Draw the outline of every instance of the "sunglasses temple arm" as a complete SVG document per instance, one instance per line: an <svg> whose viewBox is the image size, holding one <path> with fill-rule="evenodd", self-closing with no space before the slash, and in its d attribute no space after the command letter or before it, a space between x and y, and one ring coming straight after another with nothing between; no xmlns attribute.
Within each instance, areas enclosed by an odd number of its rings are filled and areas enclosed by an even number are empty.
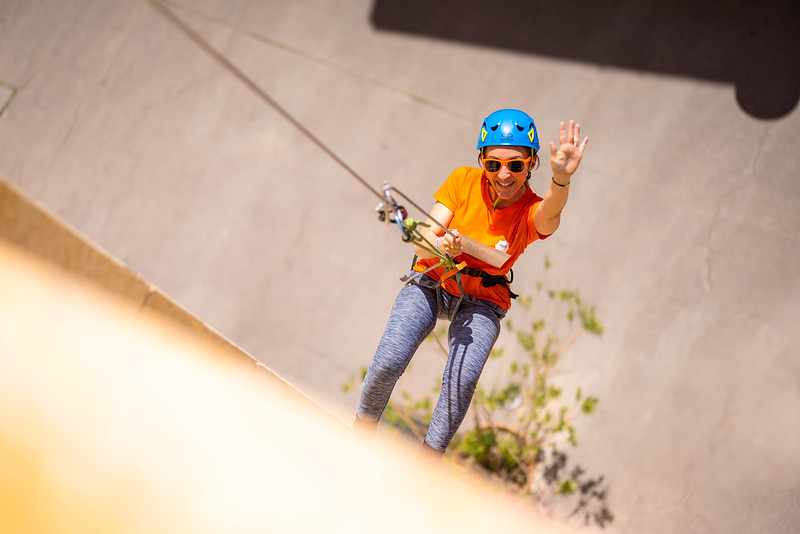
<svg viewBox="0 0 800 534"><path fill-rule="evenodd" d="M391 199L391 192L393 192L404 199L417 210L423 214L447 234L454 238L455 237L450 230L438 221L411 199L396 188L384 181L383 189L387 199Z"/></svg>

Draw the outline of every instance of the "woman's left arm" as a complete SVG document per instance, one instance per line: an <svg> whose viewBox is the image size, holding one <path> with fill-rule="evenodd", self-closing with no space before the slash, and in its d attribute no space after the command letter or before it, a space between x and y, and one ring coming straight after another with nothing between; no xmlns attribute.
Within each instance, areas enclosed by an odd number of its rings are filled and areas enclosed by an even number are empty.
<svg viewBox="0 0 800 534"><path fill-rule="evenodd" d="M566 204L571 176L576 172L588 142L588 136L579 144L580 138L580 126L570 119L567 132L563 121L559 126L559 146L557 150L554 143L550 141L551 157L551 166L553 173L552 181L544 198L534 213L534 224L538 233L542 235L549 235L555 232L560 223L561 212Z"/></svg>

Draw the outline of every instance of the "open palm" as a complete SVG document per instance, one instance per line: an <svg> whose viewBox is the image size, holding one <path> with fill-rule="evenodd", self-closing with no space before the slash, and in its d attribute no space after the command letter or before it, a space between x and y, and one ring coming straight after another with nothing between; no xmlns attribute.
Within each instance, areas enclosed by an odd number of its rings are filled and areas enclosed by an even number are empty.
<svg viewBox="0 0 800 534"><path fill-rule="evenodd" d="M582 158L583 153L588 143L588 136L579 145L580 135L580 126L570 119L568 130L565 127L565 123L561 122L559 126L559 144L558 149L553 142L550 142L551 154L551 166L554 176L563 177L569 177L576 172Z"/></svg>

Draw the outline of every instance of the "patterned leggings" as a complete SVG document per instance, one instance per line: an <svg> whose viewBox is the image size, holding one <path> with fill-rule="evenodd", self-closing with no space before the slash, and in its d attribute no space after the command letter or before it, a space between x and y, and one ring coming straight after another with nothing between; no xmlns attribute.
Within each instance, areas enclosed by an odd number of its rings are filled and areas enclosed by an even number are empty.
<svg viewBox="0 0 800 534"><path fill-rule="evenodd" d="M505 309L487 301L463 301L457 306L458 298L445 291L441 290L441 309L438 303L434 281L426 276L417 283L405 286L396 298L385 330L364 380L357 417L369 421L379 420L388 402L396 382L404 372L420 344L432 332L438 318L450 319L449 336L449 354L443 376L443 385L424 443L437 450L444 452L465 417L481 373L500 331L500 320L505 316Z"/></svg>

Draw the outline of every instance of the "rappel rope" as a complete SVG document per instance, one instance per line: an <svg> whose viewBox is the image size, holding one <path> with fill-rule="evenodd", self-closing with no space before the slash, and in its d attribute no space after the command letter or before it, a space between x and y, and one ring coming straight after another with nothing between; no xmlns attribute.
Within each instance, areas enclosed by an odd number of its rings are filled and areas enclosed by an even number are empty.
<svg viewBox="0 0 800 534"><path fill-rule="evenodd" d="M378 214L379 220L388 223L395 223L400 229L403 241L412 243L436 256L441 262L421 273L417 273L411 277L404 277L405 283L410 283L419 277L440 265L445 267L446 271L442 277L440 283L459 273L457 280L463 296L459 271L467 266L465 261L458 264L450 257L442 253L427 239L419 231L418 227L429 227L429 224L409 218L406 209L394 200L392 192L398 195L451 236L455 237L450 230L440 223L411 199L385 181L382 192L373 187L343 160L301 123L289 113L276 101L188 25L160 0L144 0L149 4L197 45L288 121L313 143L337 163L362 185L381 200L375 210Z"/></svg>

